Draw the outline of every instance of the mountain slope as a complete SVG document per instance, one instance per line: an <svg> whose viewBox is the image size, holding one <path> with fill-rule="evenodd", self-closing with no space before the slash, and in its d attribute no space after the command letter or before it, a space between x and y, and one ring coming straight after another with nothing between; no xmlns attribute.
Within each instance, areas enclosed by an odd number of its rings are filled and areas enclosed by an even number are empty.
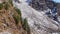
<svg viewBox="0 0 60 34"><path fill-rule="evenodd" d="M28 29L29 27L27 27L26 25L29 25L27 24L27 20L26 19L25 20L23 18L24 22L22 22L22 17L21 17L21 13L20 10L13 6L13 4L12 4L12 0L0 0L1 3L0 3L0 34L28 34L28 32L27 32L29 29ZM26 23L26 24L22 24L22 23ZM26 27L24 27L24 26L26 26ZM27 30L25 30L27 28ZM25 25L23 26L23 25ZM24 28L25 28L25 29ZM29 32L30 32L30 31Z"/></svg>
<svg viewBox="0 0 60 34"><path fill-rule="evenodd" d="M60 29L59 27L60 25L55 21L49 18L45 15L44 11L39 12L34 9L31 7L25 2L18 3L13 1L14 6L21 10L22 16L23 18L27 18L28 19L28 23L30 27L31 31L32 34L48 34L51 32L53 33L56 32L60 31L59 29ZM43 32L44 32L45 33L43 33Z"/></svg>

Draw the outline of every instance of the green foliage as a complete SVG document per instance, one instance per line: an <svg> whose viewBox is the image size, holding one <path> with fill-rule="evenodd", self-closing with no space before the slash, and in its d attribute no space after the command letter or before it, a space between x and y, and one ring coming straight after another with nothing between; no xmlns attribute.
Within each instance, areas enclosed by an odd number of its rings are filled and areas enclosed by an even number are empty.
<svg viewBox="0 0 60 34"><path fill-rule="evenodd" d="M20 16L19 15L17 16L13 16L13 17L16 22L16 24L18 24L20 20Z"/></svg>
<svg viewBox="0 0 60 34"><path fill-rule="evenodd" d="M23 27L27 32L27 34L30 34L30 28L28 24L27 19L25 17Z"/></svg>
<svg viewBox="0 0 60 34"><path fill-rule="evenodd" d="M3 7L3 4L0 4L0 11Z"/></svg>
<svg viewBox="0 0 60 34"><path fill-rule="evenodd" d="M21 16L21 11L19 9L15 8L16 12Z"/></svg>
<svg viewBox="0 0 60 34"><path fill-rule="evenodd" d="M9 6L8 2L3 1L5 2L1 3L0 4L0 11L2 8L6 8L4 9L8 10Z"/></svg>
<svg viewBox="0 0 60 34"><path fill-rule="evenodd" d="M27 34L30 34L30 27L29 26L26 18L24 19L24 22L22 22L22 25L24 29L27 31ZM21 18L21 11L18 9L17 8L14 8L16 10L19 15L19 16L15 17L16 23L18 23L18 21L22 21L22 18ZM19 16L20 16L20 17Z"/></svg>
<svg viewBox="0 0 60 34"><path fill-rule="evenodd" d="M12 0L9 0L9 3L13 6Z"/></svg>
<svg viewBox="0 0 60 34"><path fill-rule="evenodd" d="M9 4L7 3L5 3L4 7L7 11L9 7Z"/></svg>
<svg viewBox="0 0 60 34"><path fill-rule="evenodd" d="M14 7L15 11L17 12L19 16L16 16L16 23L18 23L18 21L21 21L22 24L22 21L21 12L18 8Z"/></svg>

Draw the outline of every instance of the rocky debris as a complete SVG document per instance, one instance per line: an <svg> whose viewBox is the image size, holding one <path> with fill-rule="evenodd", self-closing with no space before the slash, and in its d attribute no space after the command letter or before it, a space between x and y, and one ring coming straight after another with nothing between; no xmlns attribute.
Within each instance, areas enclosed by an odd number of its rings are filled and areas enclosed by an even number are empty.
<svg viewBox="0 0 60 34"><path fill-rule="evenodd" d="M58 10L58 14L60 17L60 6L59 8L60 4L57 4L57 10L58 8L57 12Z"/></svg>
<svg viewBox="0 0 60 34"><path fill-rule="evenodd" d="M28 5L27 4L26 2L23 2L19 4L20 3L15 3L14 1L13 5L14 3L14 6L21 10L22 16L23 18L27 18L28 19L28 23L30 27L31 31L32 34L52 34L57 32L58 34L60 30L60 25L55 21L51 19L45 15L45 11L43 11L39 12L34 9ZM36 0L36 1L37 1L38 0ZM35 4L35 6L36 6L36 5ZM46 9L46 11L47 11L47 10Z"/></svg>
<svg viewBox="0 0 60 34"><path fill-rule="evenodd" d="M46 4L45 0L31 0L32 2L31 1L29 5L33 7L34 9L39 10L44 10L48 8L46 8Z"/></svg>
<svg viewBox="0 0 60 34"><path fill-rule="evenodd" d="M20 31L17 28L13 17L10 16L8 13L8 12L3 9L1 10L0 10L0 34L6 34L7 33L7 34L14 34L16 32L16 34L20 34ZM17 33L16 31L18 31ZM7 30L9 30L7 31ZM15 30L17 30L15 31ZM15 31L15 32L14 31ZM10 33L9 33L10 32ZM12 32L13 32L13 33ZM18 33L19 32L19 33Z"/></svg>
<svg viewBox="0 0 60 34"><path fill-rule="evenodd" d="M31 0L31 2L29 3L30 6L33 7L34 9L36 9L36 10L46 10L46 9L49 9L47 7L48 4L50 7L53 7L53 3L52 2L49 2L50 0L49 1L48 0ZM56 7L59 9L60 8L59 6L60 6L60 4L58 2ZM58 11L59 13L60 11ZM51 0L52 1L52 0Z"/></svg>

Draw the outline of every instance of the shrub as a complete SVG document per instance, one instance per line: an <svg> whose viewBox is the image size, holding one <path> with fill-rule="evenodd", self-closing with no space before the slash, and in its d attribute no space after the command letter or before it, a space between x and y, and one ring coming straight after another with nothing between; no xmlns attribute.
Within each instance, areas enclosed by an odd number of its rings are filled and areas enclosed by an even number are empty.
<svg viewBox="0 0 60 34"><path fill-rule="evenodd" d="M13 6L12 0L9 0L9 3Z"/></svg>
<svg viewBox="0 0 60 34"><path fill-rule="evenodd" d="M15 8L16 12L21 16L21 11L19 9Z"/></svg>
<svg viewBox="0 0 60 34"><path fill-rule="evenodd" d="M20 20L20 16L19 15L17 16L13 16L14 19L16 23L16 26L18 24Z"/></svg>
<svg viewBox="0 0 60 34"><path fill-rule="evenodd" d="M24 25L23 23L24 26L23 27L27 32L27 34L30 34L30 28L28 24L26 17L24 20Z"/></svg>
<svg viewBox="0 0 60 34"><path fill-rule="evenodd" d="M0 11L3 7L3 4L0 4Z"/></svg>
<svg viewBox="0 0 60 34"><path fill-rule="evenodd" d="M7 3L5 3L4 7L7 11L9 7L9 4Z"/></svg>

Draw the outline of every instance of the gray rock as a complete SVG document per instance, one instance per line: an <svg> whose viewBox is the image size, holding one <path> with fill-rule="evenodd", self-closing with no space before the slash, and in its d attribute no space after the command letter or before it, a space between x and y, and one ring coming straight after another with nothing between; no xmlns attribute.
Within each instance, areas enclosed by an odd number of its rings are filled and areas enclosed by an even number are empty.
<svg viewBox="0 0 60 34"><path fill-rule="evenodd" d="M46 9L46 5L45 0L32 0L31 4L30 2L30 6L31 6L37 10L45 10Z"/></svg>

